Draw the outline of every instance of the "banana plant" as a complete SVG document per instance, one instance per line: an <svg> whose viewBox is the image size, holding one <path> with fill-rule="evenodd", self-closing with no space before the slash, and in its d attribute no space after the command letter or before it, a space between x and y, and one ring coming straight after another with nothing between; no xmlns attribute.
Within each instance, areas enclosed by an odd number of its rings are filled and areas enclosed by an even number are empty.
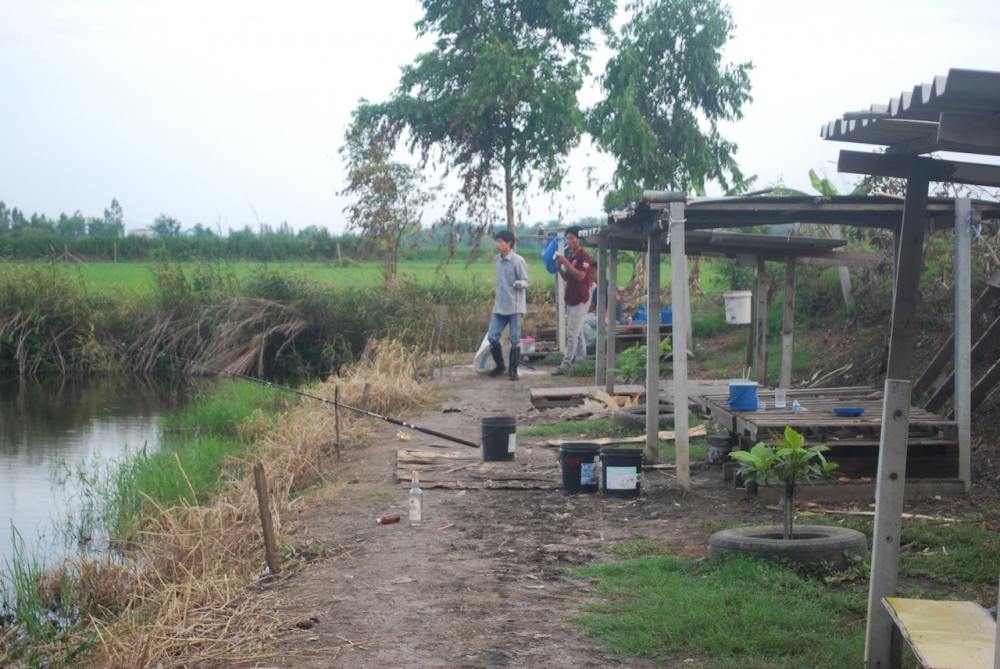
<svg viewBox="0 0 1000 669"><path fill-rule="evenodd" d="M783 483L783 539L793 539L794 503L795 488L798 483L832 477L839 466L827 460L823 453L829 450L824 444L806 448L804 436L787 425L781 441L772 446L759 442L748 451L735 451L729 456L739 463L739 473L745 481L766 485L772 482Z"/></svg>

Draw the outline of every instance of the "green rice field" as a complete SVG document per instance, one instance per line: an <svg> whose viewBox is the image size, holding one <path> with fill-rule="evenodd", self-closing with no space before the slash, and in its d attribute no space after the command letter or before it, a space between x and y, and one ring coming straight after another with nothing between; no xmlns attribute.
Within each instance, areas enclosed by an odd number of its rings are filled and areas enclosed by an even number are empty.
<svg viewBox="0 0 1000 669"><path fill-rule="evenodd" d="M381 285L383 280L381 262L366 262L340 266L326 262L295 261L268 263L248 261L227 262L213 261L213 265L241 279L265 269L282 271L313 281L343 288L367 289ZM148 294L153 288L153 262L89 262L83 263L55 264L51 266L75 278L79 276L80 282L92 290L128 294ZM444 264L434 260L415 260L400 262L398 279L428 286L444 280L459 284L477 283L492 286L494 271L493 260L483 260L468 264L463 259ZM528 257L529 276L534 285L554 286L554 277L545 270L540 260ZM619 281L621 286L631 275L631 264L619 263ZM11 263L8 267L43 267L49 263ZM199 262L179 262L180 266L186 270L198 267Z"/></svg>

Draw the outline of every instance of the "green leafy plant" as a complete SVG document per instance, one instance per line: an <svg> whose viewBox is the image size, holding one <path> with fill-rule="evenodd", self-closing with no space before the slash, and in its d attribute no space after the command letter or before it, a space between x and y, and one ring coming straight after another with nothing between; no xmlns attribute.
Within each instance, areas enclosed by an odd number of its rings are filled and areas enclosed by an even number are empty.
<svg viewBox="0 0 1000 669"><path fill-rule="evenodd" d="M645 345L629 347L618 356L616 370L627 381L640 381L645 379L646 371L646 357L647 349ZM661 340L660 345L661 375L663 359L670 354L672 346L669 338Z"/></svg>
<svg viewBox="0 0 1000 669"><path fill-rule="evenodd" d="M797 483L831 477L838 467L837 464L827 461L823 453L828 450L828 446L818 445L806 448L804 436L792 428L786 426L782 440L774 446L758 443L749 451L735 451L729 455L740 464L739 473L745 481L763 485L776 481L783 484L783 539L793 539L793 508L795 487Z"/></svg>

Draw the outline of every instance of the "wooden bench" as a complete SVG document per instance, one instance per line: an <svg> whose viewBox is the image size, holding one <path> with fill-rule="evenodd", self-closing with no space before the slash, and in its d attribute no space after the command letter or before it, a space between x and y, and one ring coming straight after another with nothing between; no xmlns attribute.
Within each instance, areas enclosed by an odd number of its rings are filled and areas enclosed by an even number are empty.
<svg viewBox="0 0 1000 669"><path fill-rule="evenodd" d="M892 643L892 669L901 667L901 639L905 639L923 669L994 669L997 623L988 611L974 602L962 601L943 601L884 597L881 601L895 624Z"/></svg>

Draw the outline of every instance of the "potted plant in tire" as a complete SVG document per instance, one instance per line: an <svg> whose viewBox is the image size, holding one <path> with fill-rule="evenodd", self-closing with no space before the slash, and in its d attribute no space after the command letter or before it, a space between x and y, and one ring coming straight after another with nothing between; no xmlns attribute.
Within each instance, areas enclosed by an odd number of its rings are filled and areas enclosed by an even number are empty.
<svg viewBox="0 0 1000 669"><path fill-rule="evenodd" d="M832 526L804 525L794 528L794 497L796 486L802 483L830 477L838 466L826 460L823 454L829 448L821 445L806 448L804 437L790 427L786 427L781 441L773 447L759 442L749 451L735 451L729 456L740 464L739 473L746 482L761 485L776 483L782 486L783 500L782 509L783 525L735 528L715 533L710 539L710 547L713 555L737 553L809 563L826 562L837 568L846 566L849 555L864 557L867 553L867 543L864 534L847 528Z"/></svg>

